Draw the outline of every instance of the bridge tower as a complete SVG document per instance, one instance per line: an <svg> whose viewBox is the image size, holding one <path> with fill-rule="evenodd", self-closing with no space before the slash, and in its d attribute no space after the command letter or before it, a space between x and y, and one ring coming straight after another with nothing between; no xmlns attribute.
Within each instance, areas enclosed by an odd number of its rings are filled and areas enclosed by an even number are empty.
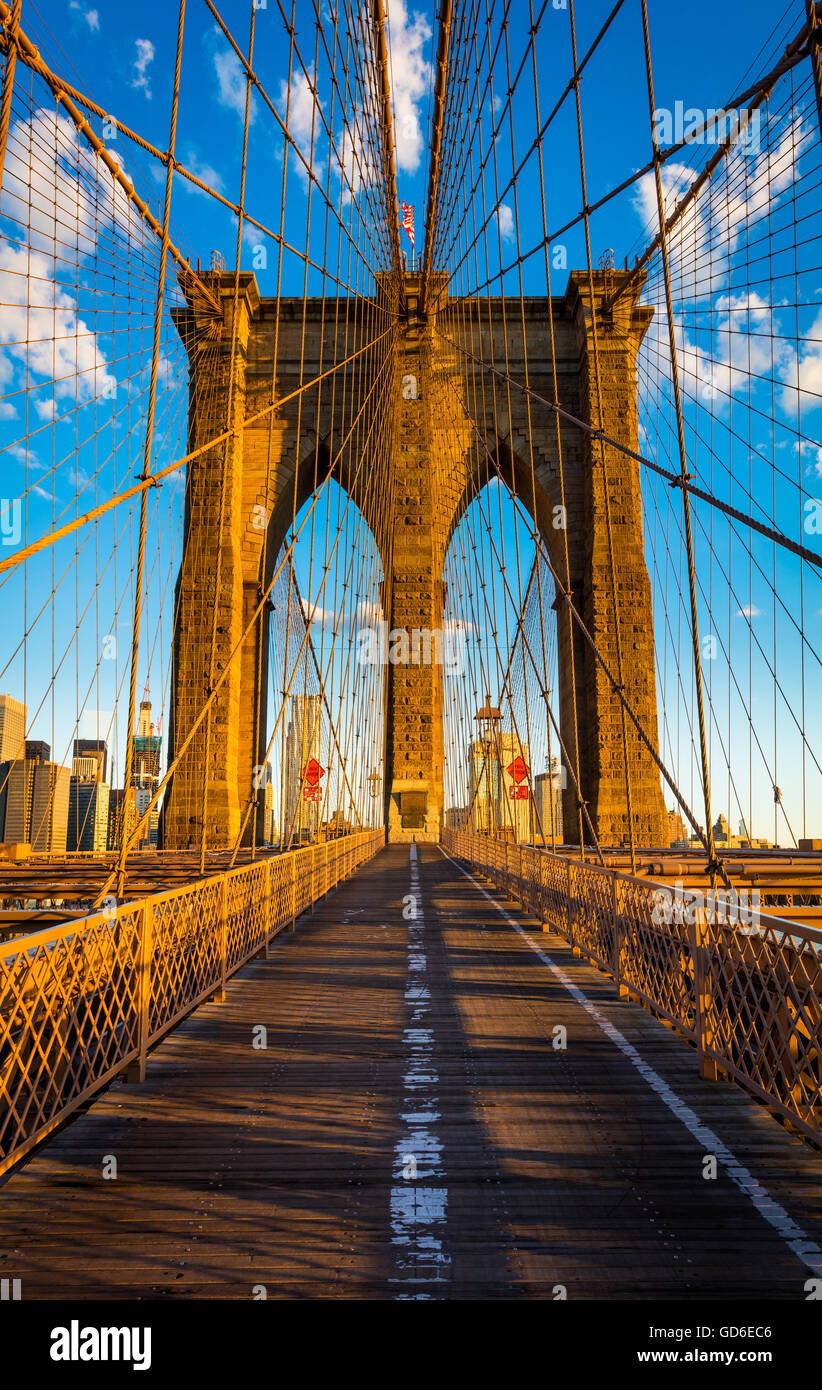
<svg viewBox="0 0 822 1390"><path fill-rule="evenodd" d="M432 276L425 315L419 313L420 277L406 274L399 297L347 302L351 353L378 326L395 326L392 455L385 463L390 485L391 511L378 513L362 490L354 451L335 456L334 475L365 513L383 560L383 616L388 630L408 633L410 660L388 661L386 684L385 819L389 840L438 840L443 810L443 673L431 638L432 660L426 660L425 635L443 631L445 551L457 521L487 478L487 459L529 510L558 576L565 582L565 540L572 600L615 679L617 672L614 590L619 612L624 691L654 748L658 740L650 581L645 561L638 462L571 422L558 423L552 410L554 365L561 407L571 416L637 453L636 358L653 311L638 304L638 280L605 312L621 272L595 275L593 299L587 274L572 272L564 297L519 301L462 299L452 316L445 277ZM211 277L226 310L216 359L191 358L191 400L209 403L191 412L191 449L225 429L231 360L234 364L232 437L196 460L190 476L174 645L170 756L207 696L212 637L216 670L222 671L266 586L292 519L332 467L332 442L345 433L335 413L344 394L314 386L295 399L292 388L327 371L329 301L262 299L253 274L241 274L235 350L230 353L234 274ZM241 828L256 768L265 760L268 616L265 609L215 702L208 768L202 730L173 777L162 817L166 848L200 841L203 776L208 778L206 843L213 848L233 843ZM559 595L557 602L560 728L571 763L562 806L567 835L580 822L575 777L600 843L618 846L629 838L620 696ZM657 765L629 720L626 740L636 845L668 845L668 826ZM504 362L513 381L529 380L531 395L487 384L481 404L467 397L459 337L470 332L483 363ZM215 596L219 518L222 511L221 593ZM272 397L272 381L284 407L254 421ZM350 367L363 399L363 359ZM565 536L557 523L563 477Z"/></svg>

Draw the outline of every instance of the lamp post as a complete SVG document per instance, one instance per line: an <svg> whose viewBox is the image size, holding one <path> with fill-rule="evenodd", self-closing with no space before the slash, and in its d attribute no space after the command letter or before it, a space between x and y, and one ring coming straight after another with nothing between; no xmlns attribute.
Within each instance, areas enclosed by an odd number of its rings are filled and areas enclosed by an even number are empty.
<svg viewBox="0 0 822 1390"><path fill-rule="evenodd" d="M491 705L490 693L486 693L485 703L477 712L475 716L479 727L479 741L483 759L480 777L480 788L484 773L488 798L488 832L492 833L494 829L494 815L491 789L489 760L495 749L496 739L496 729L502 717L499 709Z"/></svg>
<svg viewBox="0 0 822 1390"><path fill-rule="evenodd" d="M373 768L367 779L369 786L369 795L375 803L380 793L381 777L376 768Z"/></svg>

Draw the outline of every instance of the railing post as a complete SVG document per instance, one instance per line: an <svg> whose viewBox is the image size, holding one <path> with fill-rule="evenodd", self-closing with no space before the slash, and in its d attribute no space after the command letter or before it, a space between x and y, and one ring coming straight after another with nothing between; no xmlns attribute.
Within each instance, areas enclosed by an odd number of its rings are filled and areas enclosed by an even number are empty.
<svg viewBox="0 0 822 1390"><path fill-rule="evenodd" d="M622 993L620 982L620 917L618 906L617 876L613 871L611 875L612 895L613 934L612 971L618 994Z"/></svg>
<svg viewBox="0 0 822 1390"><path fill-rule="evenodd" d="M264 862L264 921L265 943L265 955L268 959L270 950L272 923L272 860L267 858Z"/></svg>
<svg viewBox="0 0 822 1390"><path fill-rule="evenodd" d="M291 867L291 872L290 876L291 880L290 890L291 902L291 924L289 931L294 932L296 928L296 897L297 893L296 886L296 855L292 853L289 855Z"/></svg>
<svg viewBox="0 0 822 1390"><path fill-rule="evenodd" d="M140 1083L145 1081L150 1021L151 974L153 951L153 910L150 899L146 899L143 904L141 918L137 988L138 1027L137 1032L138 1055L127 1067L127 1081Z"/></svg>
<svg viewBox="0 0 822 1390"><path fill-rule="evenodd" d="M225 1001L225 993L227 970L227 917L228 907L227 874L221 875L219 907L220 916L219 927L220 973L220 981L211 997L211 1001L221 1003Z"/></svg>
<svg viewBox="0 0 822 1390"><path fill-rule="evenodd" d="M694 921L688 924L688 932L693 963L697 1045L700 1073L704 1079L717 1080L719 1075L717 1063L706 1053L711 1041L712 1031L709 1022L711 1004L709 963L705 944L707 923L702 920L703 908L699 906L694 908Z"/></svg>
<svg viewBox="0 0 822 1390"><path fill-rule="evenodd" d="M567 918L568 932L568 938L573 951L575 951L574 938L574 920L575 910L572 895L571 864L570 859L566 863Z"/></svg>

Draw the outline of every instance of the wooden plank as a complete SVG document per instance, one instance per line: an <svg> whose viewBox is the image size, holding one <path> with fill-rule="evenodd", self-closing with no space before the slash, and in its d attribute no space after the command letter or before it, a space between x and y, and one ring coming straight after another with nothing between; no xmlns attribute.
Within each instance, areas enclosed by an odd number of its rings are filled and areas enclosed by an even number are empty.
<svg viewBox="0 0 822 1390"><path fill-rule="evenodd" d="M23 1298L248 1298L263 1283L269 1297L553 1298L558 1284L573 1298L803 1298L809 1271L721 1166L716 1181L703 1178L704 1150L591 1017L480 892L434 846L420 846L415 887L407 846L386 849L278 942L269 959L256 958L227 983L225 1003L205 1003L150 1054L145 1085L116 1084L54 1137L0 1189L0 1275L23 1279ZM639 1007L617 997L612 983L573 956L561 938L534 932L539 946L816 1242L822 1230L821 1158L736 1087L698 1078L695 1053ZM421 900L418 919L406 921L401 913L410 892ZM557 1024L567 1028L567 1050L552 1047ZM117 1158L117 1180L102 1177L107 1154ZM268 1031L265 1050L251 1045L261 1024ZM528 927L528 918L507 905L508 914Z"/></svg>

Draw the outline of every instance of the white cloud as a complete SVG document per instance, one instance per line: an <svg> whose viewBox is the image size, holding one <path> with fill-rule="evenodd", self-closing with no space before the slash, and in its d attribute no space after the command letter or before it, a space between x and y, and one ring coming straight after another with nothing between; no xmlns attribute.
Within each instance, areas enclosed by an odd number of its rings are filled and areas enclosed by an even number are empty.
<svg viewBox="0 0 822 1390"><path fill-rule="evenodd" d="M135 89L144 91L146 98L150 101L152 96L148 69L154 58L155 52L153 43L149 39L139 38L135 41L136 55L133 67L134 75L131 86Z"/></svg>
<svg viewBox="0 0 822 1390"><path fill-rule="evenodd" d="M99 235L109 238L112 227L127 240L138 239L138 218L119 186L77 133L72 121L51 111L36 110L27 121L16 122L10 129L3 180L3 212L18 224L15 241L27 236L29 245L7 242L0 250L0 297L5 305L0 326L0 344L6 348L0 363L0 381L9 379L11 362L17 360L30 374L32 384L54 382L51 401L40 396L35 408L45 420L59 397L77 397L80 404L114 388L115 383L93 325L81 316L76 283L59 281L57 267L94 257Z"/></svg>
<svg viewBox="0 0 822 1390"><path fill-rule="evenodd" d="M803 129L799 118L786 124L779 142L760 153L740 145L734 147L709 183L692 202L668 234L668 250L673 288L679 296L698 300L726 286L730 258L746 228L766 213L777 197L791 187L796 177L798 157L812 132ZM662 169L664 215L668 218L701 170L687 165L668 162ZM659 230L655 177L651 172L638 181L633 199L649 241Z"/></svg>
<svg viewBox="0 0 822 1390"><path fill-rule="evenodd" d="M762 610L752 604L745 607L740 607L737 611L737 616L748 617L761 616Z"/></svg>
<svg viewBox="0 0 822 1390"><path fill-rule="evenodd" d="M387 28L389 47L389 78L391 86L397 170L401 172L413 173L419 168L423 146L423 135L420 116L420 104L428 94L431 77L431 66L422 53L431 36L431 28L423 13L415 13L410 17L404 0L389 0L387 7Z"/></svg>
<svg viewBox="0 0 822 1390"><path fill-rule="evenodd" d="M304 598L301 601L304 618L313 625L322 627L332 633L341 625L343 618L343 613L336 614L318 603L312 604Z"/></svg>
<svg viewBox="0 0 822 1390"><path fill-rule="evenodd" d="M84 10L78 0L70 0L69 8L80 15L85 21L89 28L93 32L99 32L100 28L99 17L99 12L95 9Z"/></svg>
<svg viewBox="0 0 822 1390"><path fill-rule="evenodd" d="M224 193L224 183L223 178L219 171L205 161L201 160L195 150L190 149L185 162L187 168L191 173L218 193ZM188 180L184 178L179 181L178 186L204 197L209 196Z"/></svg>
<svg viewBox="0 0 822 1390"><path fill-rule="evenodd" d="M316 100L306 74L300 73L292 77L290 100L287 81L281 79L277 109L284 122L287 112L289 133L317 178L322 181L326 162L317 152L325 134L325 129L320 113L326 104ZM289 159L289 168L295 168L304 183L308 184L308 175L304 163L291 152ZM313 156L312 151L312 131L313 135Z"/></svg>
<svg viewBox="0 0 822 1390"><path fill-rule="evenodd" d="M44 466L29 447L24 444L16 444L8 447L5 452L8 456L12 458L22 466L31 469L42 470Z"/></svg>
<svg viewBox="0 0 822 1390"><path fill-rule="evenodd" d="M796 454L800 454L803 464L810 455L807 471L817 477L822 477L822 446L813 441L803 440L797 440L792 443L792 451Z"/></svg>
<svg viewBox="0 0 822 1390"><path fill-rule="evenodd" d="M244 120L247 82L245 71L239 59L232 49L213 52L213 63L218 82L218 100L220 104L234 111ZM255 117L253 94L249 114L249 125L253 124Z"/></svg>
<svg viewBox="0 0 822 1390"><path fill-rule="evenodd" d="M798 158L811 134L797 119L787 123L773 146L761 152L736 146L698 198L694 200L667 237L674 297L682 307L676 318L675 331L683 390L703 403L725 404L760 381L774 380L778 389L777 402L788 413L806 412L822 404L822 311L796 347L793 322L783 325L780 304L768 301L756 292L728 295L727 288L740 242L799 177ZM669 372L668 325L659 276L655 282L655 315L642 349L653 355L655 368ZM664 211L668 217L699 172L685 165L667 164L662 171ZM634 201L649 239L658 231L655 179L651 173L638 182Z"/></svg>
<svg viewBox="0 0 822 1390"><path fill-rule="evenodd" d="M803 413L822 405L822 311L820 311L807 334L800 342L798 354L792 350L781 379L785 384L780 394L780 403L783 409L796 415L801 406Z"/></svg>
<svg viewBox="0 0 822 1390"><path fill-rule="evenodd" d="M513 240L515 235L513 213L511 207L503 203L499 205L493 217L498 221L500 235L503 241Z"/></svg>
<svg viewBox="0 0 822 1390"><path fill-rule="evenodd" d="M40 108L28 120L17 122L10 129L3 179L2 202L4 214L18 223L21 232L35 248L68 261L93 256L101 227L113 223L128 238L140 222L124 193L76 130L70 118Z"/></svg>
<svg viewBox="0 0 822 1390"><path fill-rule="evenodd" d="M364 627L380 623L383 619L383 614L381 606L375 602L370 602L366 600L361 600L357 606L356 615L357 624Z"/></svg>
<svg viewBox="0 0 822 1390"><path fill-rule="evenodd" d="M108 370L107 359L98 346L96 334L78 314L76 299L55 282L53 261L42 254L7 244L0 248L0 297L5 307L0 322L0 342L7 352L27 366L30 376L54 382L54 396L77 397L81 403L113 389L116 381Z"/></svg>
<svg viewBox="0 0 822 1390"><path fill-rule="evenodd" d="M371 141L369 127L363 112L358 107L350 119L337 135L332 165L334 173L344 186L342 194L342 203L347 204L363 190L372 186L377 180L377 163Z"/></svg>
<svg viewBox="0 0 822 1390"><path fill-rule="evenodd" d="M707 348L691 340L680 323L677 327L678 351L681 358L680 366L690 392L704 402L728 400L733 394L746 391L752 376L777 379L786 367L791 353L790 345L781 340L773 306L755 291L719 295L713 300L710 336L703 334L703 343L708 342Z"/></svg>
<svg viewBox="0 0 822 1390"><path fill-rule="evenodd" d="M391 92L396 165L398 172L414 173L420 165L423 147L423 134L420 112L421 104L429 90L431 66L422 53L431 36L431 28L423 13L410 13L404 0L390 0L387 9L387 33L389 49L389 81ZM331 172L343 183L342 201L345 205L378 182L382 153L374 148L374 141L380 137L361 103L347 114L344 125L335 133ZM297 135L292 114L291 127L306 157L310 146L310 126L314 97L303 77L303 89L299 94L299 111L303 124L303 140ZM286 85L282 84L279 102L283 113ZM314 171L318 167L315 138ZM292 113L294 108L294 90L292 85ZM371 103L364 104L371 111Z"/></svg>

